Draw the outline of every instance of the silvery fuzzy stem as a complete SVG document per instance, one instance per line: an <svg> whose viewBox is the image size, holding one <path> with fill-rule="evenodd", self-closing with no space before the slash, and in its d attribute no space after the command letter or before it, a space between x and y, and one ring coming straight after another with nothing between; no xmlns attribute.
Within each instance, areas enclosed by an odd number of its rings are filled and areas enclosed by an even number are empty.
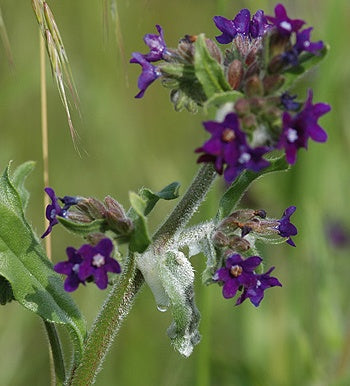
<svg viewBox="0 0 350 386"><path fill-rule="evenodd" d="M170 241L175 234L183 229L205 198L217 174L212 164L204 164L200 169L186 192L181 200L177 205L169 216L156 232L153 238L155 244L159 249L164 249L165 245Z"/></svg>

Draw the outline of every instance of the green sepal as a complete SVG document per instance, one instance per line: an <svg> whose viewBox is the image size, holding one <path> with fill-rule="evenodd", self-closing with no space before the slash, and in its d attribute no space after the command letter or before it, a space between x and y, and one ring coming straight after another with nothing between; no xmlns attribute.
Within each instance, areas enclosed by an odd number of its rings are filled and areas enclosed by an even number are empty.
<svg viewBox="0 0 350 386"><path fill-rule="evenodd" d="M45 252L36 236L24 217L22 200L20 196L9 177L7 167L0 181L0 215L2 220L0 224L0 274L10 283L13 293L14 299L27 309L35 313L48 322L65 325L71 334L74 347L75 360L78 361L81 356L86 330L85 323L77 307L68 293L64 291L61 277L53 269L53 265L47 258Z"/></svg>
<svg viewBox="0 0 350 386"><path fill-rule="evenodd" d="M61 224L62 225L69 231L83 237L88 235L89 234L93 233L98 232L104 233L106 231L107 227L106 221L103 219L97 219L87 223L83 222L76 222L64 217L56 216L56 217Z"/></svg>
<svg viewBox="0 0 350 386"><path fill-rule="evenodd" d="M160 191L156 193L147 188L142 188L138 194L146 201L146 207L144 211L144 215L147 216L152 210L156 204L160 199L167 200L172 200L178 198L179 196L180 183L174 182L165 187Z"/></svg>
<svg viewBox="0 0 350 386"><path fill-rule="evenodd" d="M128 212L128 217L133 221L134 229L130 236L129 248L131 252L136 252L141 253L145 251L150 244L151 240L148 230L147 221L145 214L144 215L147 205L147 201L145 200L139 195L134 192L129 192L129 199L131 204L131 208Z"/></svg>
<svg viewBox="0 0 350 386"><path fill-rule="evenodd" d="M32 171L33 170L35 166L35 162L33 161L27 161L16 168L12 175L11 179L21 199L23 207L24 212L26 208L29 200L30 195L28 191L25 187L24 184L27 177Z"/></svg>
<svg viewBox="0 0 350 386"><path fill-rule="evenodd" d="M262 176L269 173L279 171L284 171L288 169L289 165L285 159L283 155L282 157L274 159L269 159L270 163L268 167L264 169L259 172L255 172L247 169L242 172L235 180L227 190L222 197L220 201L218 211L216 217L216 221L218 222L230 215L230 214L235 208L237 206L243 195L253 181Z"/></svg>
<svg viewBox="0 0 350 386"><path fill-rule="evenodd" d="M199 34L195 43L195 48L194 63L196 75L203 88L204 91L208 99L212 97L214 94L232 90L230 86L225 77L223 69L221 65L211 56L207 47L204 34Z"/></svg>
<svg viewBox="0 0 350 386"><path fill-rule="evenodd" d="M205 110L207 110L211 107L215 107L218 108L227 103L233 103L237 101L240 97L241 98L245 96L240 92L235 90L231 90L226 92L215 94L207 100L203 106Z"/></svg>
<svg viewBox="0 0 350 386"><path fill-rule="evenodd" d="M167 64L160 67L160 71L164 74L166 78L185 79L192 81L196 79L195 70L193 66L192 65L176 63L167 63Z"/></svg>
<svg viewBox="0 0 350 386"><path fill-rule="evenodd" d="M159 262L159 273L164 289L170 300L170 305L173 318L173 322L168 328L167 332L175 348L183 355L187 357L191 354L195 345L199 343L200 339L200 335L198 331L198 327L200 319L200 314L194 302L194 273L191 265L182 252L176 251L168 251Z"/></svg>
<svg viewBox="0 0 350 386"><path fill-rule="evenodd" d="M294 84L302 75L313 67L317 65L318 63L324 59L328 52L330 47L326 44L323 49L316 55L308 52L304 52L298 57L299 64L288 69L281 74L285 77L285 81L280 91L287 90L291 88Z"/></svg>

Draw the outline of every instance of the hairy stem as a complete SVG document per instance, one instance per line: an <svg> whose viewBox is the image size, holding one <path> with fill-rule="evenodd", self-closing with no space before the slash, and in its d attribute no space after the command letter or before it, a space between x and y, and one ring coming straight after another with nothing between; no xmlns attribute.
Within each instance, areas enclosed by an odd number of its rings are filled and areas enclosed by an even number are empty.
<svg viewBox="0 0 350 386"><path fill-rule="evenodd" d="M96 319L87 339L81 361L77 368L73 369L67 385L82 386L91 385L94 381L96 376L99 371L107 353L123 322L131 309L134 300L138 292L144 283L144 279L140 271L136 269L134 257L130 256L125 264L121 278L113 287L101 310ZM157 246L164 247L174 234L183 228L187 223L205 198L215 178L216 172L211 164L202 166L192 183L181 200L155 234L153 239Z"/></svg>
<svg viewBox="0 0 350 386"><path fill-rule="evenodd" d="M216 176L216 172L212 164L210 163L202 166L195 177L190 186L179 203L177 205L169 216L156 232L153 239L158 245L166 244L174 235L177 232L184 228L205 198Z"/></svg>
<svg viewBox="0 0 350 386"><path fill-rule="evenodd" d="M94 381L97 374L100 370L103 362L108 351L124 320L128 314L131 308L136 295L143 283L143 278L140 272L135 269L135 264L134 257L130 256L124 265L122 275L117 283L113 287L100 312L93 325L86 342L82 358L79 366L74 370L68 385L83 386L91 385Z"/></svg>
<svg viewBox="0 0 350 386"><path fill-rule="evenodd" d="M46 321L44 321L45 326L51 350L51 358L53 361L53 366L51 380L51 384L54 385L59 386L64 384L65 376L65 366L62 349L61 343L58 335L57 330L54 324Z"/></svg>

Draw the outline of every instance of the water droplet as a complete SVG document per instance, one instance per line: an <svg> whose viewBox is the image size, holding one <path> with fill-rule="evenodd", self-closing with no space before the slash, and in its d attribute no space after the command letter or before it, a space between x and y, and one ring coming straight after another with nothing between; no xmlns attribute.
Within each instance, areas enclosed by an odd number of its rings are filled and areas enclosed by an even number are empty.
<svg viewBox="0 0 350 386"><path fill-rule="evenodd" d="M168 306L164 305L162 305L158 304L157 307L158 311L162 312L166 312L168 310Z"/></svg>

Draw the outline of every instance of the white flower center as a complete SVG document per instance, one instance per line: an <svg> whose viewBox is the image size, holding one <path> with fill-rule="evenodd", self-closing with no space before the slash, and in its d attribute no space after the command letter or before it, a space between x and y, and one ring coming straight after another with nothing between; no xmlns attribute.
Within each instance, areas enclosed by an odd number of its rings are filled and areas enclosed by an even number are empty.
<svg viewBox="0 0 350 386"><path fill-rule="evenodd" d="M285 21L284 21L280 23L280 27L288 31L291 31L292 30L292 26L289 22Z"/></svg>
<svg viewBox="0 0 350 386"><path fill-rule="evenodd" d="M98 268L104 265L105 263L105 257L100 254L98 254L94 256L93 257L92 265L96 266Z"/></svg>
<svg viewBox="0 0 350 386"><path fill-rule="evenodd" d="M75 264L72 268L72 270L74 273L78 273L79 269L79 264Z"/></svg>
<svg viewBox="0 0 350 386"><path fill-rule="evenodd" d="M291 128L290 127L287 131L287 138L289 142L293 143L298 139L298 135L296 130Z"/></svg>
<svg viewBox="0 0 350 386"><path fill-rule="evenodd" d="M243 164L247 162L251 159L251 155L248 153L245 152L241 154L238 161L239 163Z"/></svg>
<svg viewBox="0 0 350 386"><path fill-rule="evenodd" d="M261 281L257 280L256 288L257 286L257 288L261 286Z"/></svg>
<svg viewBox="0 0 350 386"><path fill-rule="evenodd" d="M310 41L305 41L303 44L304 47L307 48L310 46Z"/></svg>

